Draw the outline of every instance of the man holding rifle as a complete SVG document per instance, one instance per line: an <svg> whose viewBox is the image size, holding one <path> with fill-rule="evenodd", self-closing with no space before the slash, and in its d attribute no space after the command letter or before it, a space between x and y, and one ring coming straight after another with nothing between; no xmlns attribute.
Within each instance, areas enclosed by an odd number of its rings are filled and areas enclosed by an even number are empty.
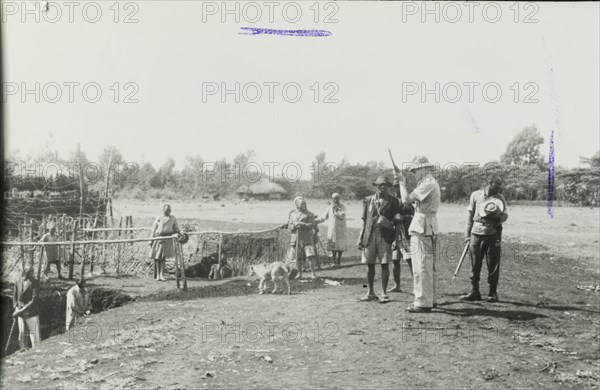
<svg viewBox="0 0 600 390"><path fill-rule="evenodd" d="M499 177L492 177L485 188L476 191L471 194L468 210L468 216L466 228L465 242L470 242L470 250L472 265L471 282L472 288L469 294L461 297L461 300L470 301L481 301L481 295L479 289L479 283L483 257L486 257L488 272L489 293L487 302L498 302L497 290L499 279L501 245L502 225L508 218L506 211L506 201L500 193L503 183Z"/></svg>
<svg viewBox="0 0 600 390"><path fill-rule="evenodd" d="M411 236L411 247L414 251L413 259L414 302L406 310L413 313L429 313L436 305L436 244L438 232L437 213L441 200L440 186L432 175L435 168L423 155L413 158L413 166L408 170L414 172L417 180L417 187L409 194L406 188L405 181L398 167L394 165L394 176L399 180L401 197L403 204L415 203L415 215L409 227L409 232Z"/></svg>
<svg viewBox="0 0 600 390"><path fill-rule="evenodd" d="M397 198L389 194L391 183L387 177L379 176L373 184L378 189L375 194L364 199L362 216L363 224L358 243L358 248L362 253L362 262L367 264L368 268L367 274L368 292L360 301L370 301L377 300L381 303L391 302L387 292L387 286L389 279L389 264L392 260L392 245L396 238L395 217L400 211L400 204ZM375 267L378 260L381 264L382 280L382 292L379 298L374 294L374 285Z"/></svg>

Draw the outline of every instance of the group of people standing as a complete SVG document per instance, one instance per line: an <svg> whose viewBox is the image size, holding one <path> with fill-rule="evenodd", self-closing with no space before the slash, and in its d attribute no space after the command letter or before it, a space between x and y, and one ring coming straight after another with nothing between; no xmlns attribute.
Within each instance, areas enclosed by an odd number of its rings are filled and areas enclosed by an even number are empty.
<svg viewBox="0 0 600 390"><path fill-rule="evenodd" d="M362 253L362 262L368 265L367 278L368 292L360 301L370 301L379 300L382 304L390 301L387 291L390 260L394 265L394 278L397 285L390 291L401 292L399 285L400 273L400 257L405 258L413 276L413 289L414 301L406 310L413 313L428 313L437 307L436 252L439 232L437 214L441 200L441 190L434 176L435 168L424 156L417 156L413 161L413 168L408 171L414 174L417 182L416 188L410 194L406 187L405 179L400 170L394 167L394 182L390 182L386 176L381 176L373 183L377 189L375 194L364 199L362 216L363 224L359 238L358 248ZM479 289L479 280L484 256L487 260L489 289L488 302L498 302L497 290L499 278L502 223L507 220L506 203L501 194L502 180L498 177L491 177L484 188L473 192L470 198L466 228L465 245L469 245L472 266L471 279L471 292L460 299L467 301L477 301L482 299ZM375 266L378 260L381 266L382 293L378 297L374 292Z"/></svg>
<svg viewBox="0 0 600 390"><path fill-rule="evenodd" d="M307 260L311 274L311 278L315 278L315 268L320 269L320 264L317 260L317 245L320 242L318 224L327 221L328 223L327 239L324 249L332 253L332 259L335 266L341 266L341 260L343 252L346 251L346 208L340 201L340 195L334 192L330 205L322 216L318 217L307 209L306 201L303 197L299 196L294 199L296 208L289 213L287 225L291 232L291 246L289 254L291 259L296 259L298 273L297 278L301 278L304 270L304 262Z"/></svg>
<svg viewBox="0 0 600 390"><path fill-rule="evenodd" d="M385 176L379 176L373 184L376 188L375 194L364 198L361 217L363 222L358 242L362 260L367 266L367 279L368 291L361 301L391 302L388 294L389 262L393 263L393 277L395 285L389 292L400 292L401 260L405 260L412 274L414 302L406 309L413 313L428 313L437 307L436 274L437 241L439 233L437 214L441 200L440 187L434 176L435 168L424 156L413 159L413 168L408 171L414 174L417 182L416 188L409 193L402 172L395 167L393 182ZM502 225L508 218L506 201L501 194L503 182L498 176L492 176L483 188L475 191L470 195L465 233L465 245L469 246L471 261L471 292L460 299L466 301L482 301L479 287L483 258L487 261L489 287L488 302L498 302L498 288L500 268ZM328 221L326 250L331 252L335 265L340 267L342 255L346 250L346 207L341 203L339 194L333 193L330 205L320 218L308 210L305 199L300 196L294 199L296 208L289 213L287 226L291 231L290 258L296 260L298 273L297 278L302 278L305 260L308 262L311 278L315 278L315 268L321 268L316 259L316 246L320 242L318 224ZM35 279L33 268L27 268L13 287L13 314L19 330L19 342L23 348L29 339L32 346L41 339L38 298L39 292L39 281ZM79 319L90 314L92 307L85 280L81 279L67 292L66 315L66 330L71 329ZM151 242L150 256L155 262L155 280L164 281L164 267L166 259L176 256L172 240L156 240ZM161 216L156 219L151 230L151 237L181 235L181 231L169 205L165 205ZM47 249L47 274L50 264L56 264L59 278L62 278L57 246L49 245ZM378 296L374 292L375 267L378 261L381 266L382 293ZM56 241L55 228L51 228L49 233L42 237L43 243Z"/></svg>

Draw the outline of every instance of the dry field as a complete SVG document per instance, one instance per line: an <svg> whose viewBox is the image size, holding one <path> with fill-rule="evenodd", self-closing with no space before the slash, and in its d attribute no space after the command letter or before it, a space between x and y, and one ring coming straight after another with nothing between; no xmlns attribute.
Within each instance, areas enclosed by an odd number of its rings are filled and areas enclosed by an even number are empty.
<svg viewBox="0 0 600 390"><path fill-rule="evenodd" d="M410 314L404 310L409 303L411 281L405 267L402 276L403 293L395 293L390 304L357 301L364 292L365 267L359 264L356 250L350 251L342 269L323 269L316 281L292 281L292 295L257 295L257 280L241 277L223 281L189 280L189 292L176 291L173 280L163 283L136 277L95 279L91 288L112 289L136 298L134 302L93 315L72 333L49 337L35 350L20 352L3 359L2 388L18 389L77 388L127 389L248 388L298 389L319 388L597 388L600 380L600 293L577 289L578 285L600 285L598 266L599 217L597 209L556 208L554 220L549 218L542 207L512 207L505 231L499 303L462 303L457 297L468 290L468 264L453 283L452 277L462 237L464 206L444 205L440 213L441 245L447 250L438 263L440 302L438 309L427 315ZM194 204L172 202L173 212L180 220L192 220L207 228L234 230L246 228L270 227L283 223L292 202ZM116 211L139 218L153 217L160 209L161 204L115 203ZM356 241L360 203L349 203L350 242ZM319 213L326 208L325 202L309 202L309 209ZM379 271L375 285L379 290Z"/></svg>

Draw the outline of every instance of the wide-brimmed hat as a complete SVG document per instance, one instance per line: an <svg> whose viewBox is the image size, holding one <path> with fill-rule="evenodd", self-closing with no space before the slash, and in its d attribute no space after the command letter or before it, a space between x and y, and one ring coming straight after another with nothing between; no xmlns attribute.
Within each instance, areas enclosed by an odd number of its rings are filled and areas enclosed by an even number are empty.
<svg viewBox="0 0 600 390"><path fill-rule="evenodd" d="M381 175L377 177L377 178L373 183L373 185L379 186L378 185L384 184L389 186L392 185L390 181L389 182L389 178L384 175Z"/></svg>
<svg viewBox="0 0 600 390"><path fill-rule="evenodd" d="M496 215L501 214L504 210L504 206L503 202L499 199L495 198L491 198L485 201L484 201L480 208L478 212L480 217L485 217L491 215Z"/></svg>
<svg viewBox="0 0 600 390"><path fill-rule="evenodd" d="M434 164L431 164L428 159L424 156L415 156L412 161L412 166L410 166L407 170L410 172L414 172L419 169L428 168L434 167Z"/></svg>

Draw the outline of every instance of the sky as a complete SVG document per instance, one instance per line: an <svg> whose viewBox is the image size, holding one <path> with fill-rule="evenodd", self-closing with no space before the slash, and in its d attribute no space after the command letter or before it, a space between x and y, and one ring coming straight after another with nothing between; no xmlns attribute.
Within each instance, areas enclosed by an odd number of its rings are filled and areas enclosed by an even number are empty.
<svg viewBox="0 0 600 390"><path fill-rule="evenodd" d="M547 159L550 134L554 130L555 164L567 167L580 166L579 156L590 156L600 149L599 28L600 9L598 3L498 3L467 6L462 3L427 3L431 13L426 13L421 2L274 2L274 9L261 2L228 2L231 13L226 13L220 2L162 1L108 2L77 2L71 13L65 2L50 2L49 13L25 13L23 4L32 10L42 2L14 2L2 0L2 46L4 63L5 147L25 154L40 151L51 138L58 153L65 156L79 144L90 160L96 160L106 145L116 145L128 161L161 165L170 155L181 169L187 155L200 155L206 161L231 160L240 152L254 150L257 163L299 164L305 176L317 152L326 151L328 161L339 162L344 156L352 163L388 160L387 147L393 151L397 163L411 160L416 155L426 155L430 161L443 164L497 161L512 138L524 127L535 125L545 139L541 152ZM241 35L242 27L295 30L318 29L332 33L323 37L263 34Z"/></svg>

